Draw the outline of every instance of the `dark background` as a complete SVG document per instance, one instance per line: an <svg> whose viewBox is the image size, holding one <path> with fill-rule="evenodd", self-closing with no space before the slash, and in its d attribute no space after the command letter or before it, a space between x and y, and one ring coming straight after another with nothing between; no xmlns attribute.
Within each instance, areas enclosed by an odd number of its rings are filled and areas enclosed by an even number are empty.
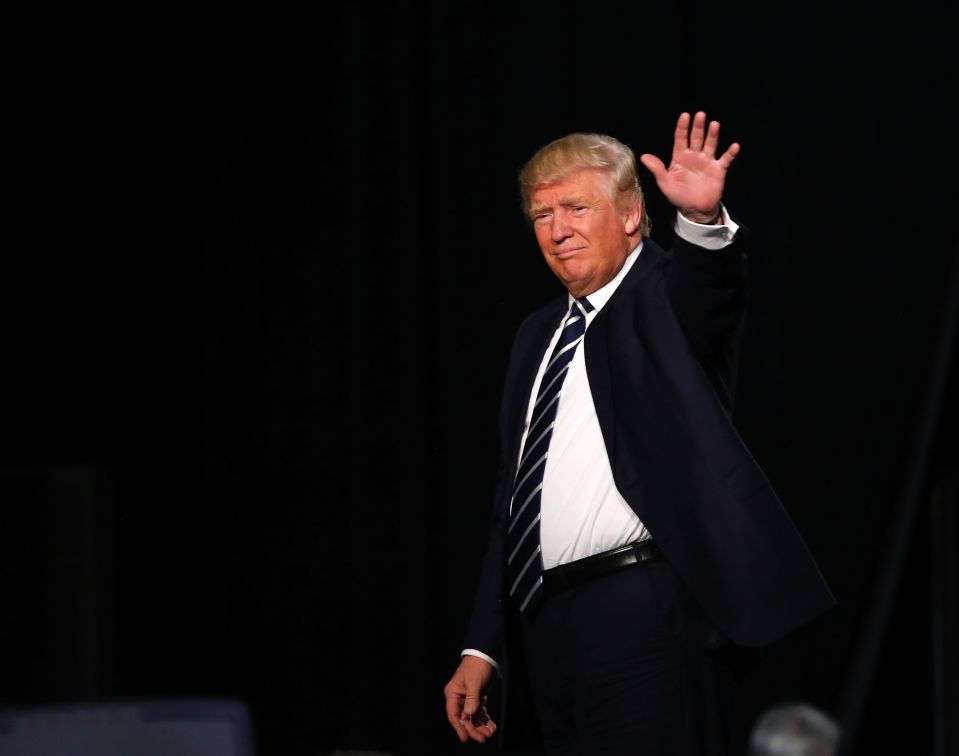
<svg viewBox="0 0 959 756"><path fill-rule="evenodd" d="M460 752L443 714L442 688L455 666L482 552L495 463L495 416L510 338L523 315L559 292L519 212L515 173L538 146L569 131L597 130L667 159L677 113L702 108L744 147L727 184L726 203L753 231L752 286L737 406L737 424L793 515L840 602L836 611L774 646L744 689L743 731L771 703L805 699L847 724L861 752L934 753L939 682L956 649L936 641L956 613L942 586L955 578L956 519L957 399L943 342L957 239L954 32L925 1L885 11L871 5L704 3L627 4L436 2L330 6L307 13L239 5L179 14L83 10L15 19L7 241L3 258L3 400L0 406L0 649L0 707L131 697L216 696L241 698L251 709L259 754L298 756L351 747L434 754ZM673 218L643 168L654 238L668 247Z"/></svg>

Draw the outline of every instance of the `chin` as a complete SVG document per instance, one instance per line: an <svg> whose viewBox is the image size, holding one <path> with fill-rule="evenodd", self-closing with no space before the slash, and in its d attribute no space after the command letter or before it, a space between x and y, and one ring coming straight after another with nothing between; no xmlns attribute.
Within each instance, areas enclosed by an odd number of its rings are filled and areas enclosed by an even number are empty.
<svg viewBox="0 0 959 756"><path fill-rule="evenodd" d="M581 291L588 287L590 279L577 276L572 277L570 276L558 276L565 287L572 292L573 291Z"/></svg>

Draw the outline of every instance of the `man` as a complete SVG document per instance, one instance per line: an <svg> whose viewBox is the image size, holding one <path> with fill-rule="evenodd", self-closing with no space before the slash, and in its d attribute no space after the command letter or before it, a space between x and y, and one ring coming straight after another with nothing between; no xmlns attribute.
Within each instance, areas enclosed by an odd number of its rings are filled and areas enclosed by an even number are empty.
<svg viewBox="0 0 959 756"><path fill-rule="evenodd" d="M500 421L501 465L489 541L461 662L445 690L448 719L461 740L487 741L498 727L485 710L485 692L498 671L504 679L502 732L504 747L541 734L549 754L723 754L729 735L733 681L725 661L727 648L763 646L827 609L834 602L803 542L731 423L736 358L745 302L745 233L721 205L726 172L740 149L735 143L717 158L719 125L699 113L678 118L670 167L651 154L640 158L677 212L675 246L668 255L652 241L632 151L609 136L574 134L543 147L519 175L523 200L544 259L569 293L527 318L516 335L505 384Z"/></svg>

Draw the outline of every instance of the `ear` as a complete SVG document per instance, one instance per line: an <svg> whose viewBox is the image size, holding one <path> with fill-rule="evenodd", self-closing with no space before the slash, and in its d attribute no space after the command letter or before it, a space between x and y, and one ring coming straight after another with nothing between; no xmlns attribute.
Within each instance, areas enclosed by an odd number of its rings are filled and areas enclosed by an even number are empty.
<svg viewBox="0 0 959 756"><path fill-rule="evenodd" d="M642 207L637 203L627 211L624 220L624 225L626 234L631 236L639 229L642 216Z"/></svg>

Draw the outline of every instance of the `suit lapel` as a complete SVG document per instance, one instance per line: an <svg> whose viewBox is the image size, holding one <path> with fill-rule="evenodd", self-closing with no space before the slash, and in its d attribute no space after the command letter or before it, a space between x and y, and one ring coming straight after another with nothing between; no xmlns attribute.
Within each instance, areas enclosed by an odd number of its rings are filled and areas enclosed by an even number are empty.
<svg viewBox="0 0 959 756"><path fill-rule="evenodd" d="M614 407L610 375L608 347L608 330L607 326L609 309L615 297L623 287L625 280L605 307L600 311L589 325L584 340L584 355L590 390L602 434L606 445L608 457L611 463L615 458Z"/></svg>
<svg viewBox="0 0 959 756"><path fill-rule="evenodd" d="M585 360L590 389L611 465L616 458L615 407L611 382L611 371L609 353L609 323L613 320L631 316L632 310L629 306L639 282L646 277L665 256L663 250L650 239L646 239L641 253L610 299L589 325L585 338Z"/></svg>

